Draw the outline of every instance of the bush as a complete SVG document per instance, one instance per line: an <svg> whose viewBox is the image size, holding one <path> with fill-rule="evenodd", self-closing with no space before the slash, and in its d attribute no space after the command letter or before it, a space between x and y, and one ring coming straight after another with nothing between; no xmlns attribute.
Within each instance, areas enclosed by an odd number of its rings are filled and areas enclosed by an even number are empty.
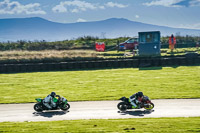
<svg viewBox="0 0 200 133"><path fill-rule="evenodd" d="M94 49L95 47L95 42L103 42L105 43L107 48L114 46L115 46L120 43L123 42L129 38L131 37L122 37L111 39L104 39L106 38L101 39L97 37L87 36L83 36L85 37L80 37L76 39L72 40L67 40L51 42L48 42L44 40L39 41L39 40L32 41L20 40L16 42L9 42L11 41L5 42L0 42L0 49L1 51L12 50L28 50L32 51L47 50L59 50L78 49ZM176 36L177 43L175 47L178 48L184 48L191 47L195 47L197 42L200 41L200 39L199 37L187 36ZM167 36L161 38L161 47L164 48L168 48L169 46L168 42L169 36Z"/></svg>

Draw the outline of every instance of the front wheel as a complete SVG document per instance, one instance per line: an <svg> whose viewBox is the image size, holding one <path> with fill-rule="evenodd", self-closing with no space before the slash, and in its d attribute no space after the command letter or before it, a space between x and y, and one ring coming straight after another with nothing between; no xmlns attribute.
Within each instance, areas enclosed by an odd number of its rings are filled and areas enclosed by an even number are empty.
<svg viewBox="0 0 200 133"><path fill-rule="evenodd" d="M42 106L42 104L40 103L38 103L34 105L34 110L38 112L42 112L43 111Z"/></svg>
<svg viewBox="0 0 200 133"><path fill-rule="evenodd" d="M64 106L66 107L62 106L61 109L61 110L66 111L70 108L70 105L68 103Z"/></svg>
<svg viewBox="0 0 200 133"><path fill-rule="evenodd" d="M120 102L117 106L120 111L126 111L127 110L127 106L125 102Z"/></svg>
<svg viewBox="0 0 200 133"><path fill-rule="evenodd" d="M154 104L152 103L149 104L143 107L147 110L150 110L154 108Z"/></svg>

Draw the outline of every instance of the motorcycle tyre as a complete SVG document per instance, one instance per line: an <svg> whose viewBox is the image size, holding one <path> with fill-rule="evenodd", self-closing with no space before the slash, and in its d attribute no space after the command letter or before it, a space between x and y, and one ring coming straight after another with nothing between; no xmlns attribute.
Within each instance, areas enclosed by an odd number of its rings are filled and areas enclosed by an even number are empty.
<svg viewBox="0 0 200 133"><path fill-rule="evenodd" d="M42 104L40 103L38 103L34 105L34 110L38 112L42 112L43 111L42 106Z"/></svg>
<svg viewBox="0 0 200 133"><path fill-rule="evenodd" d="M151 107L152 108L146 108L145 106L143 107L147 110L152 110L154 108L154 104L152 103L150 103Z"/></svg>
<svg viewBox="0 0 200 133"><path fill-rule="evenodd" d="M67 111L70 107L70 105L68 104L67 103L65 109L63 106L59 108L62 109L60 110Z"/></svg>
<svg viewBox="0 0 200 133"><path fill-rule="evenodd" d="M127 106L125 102L120 102L117 106L119 110L123 112L127 110Z"/></svg>

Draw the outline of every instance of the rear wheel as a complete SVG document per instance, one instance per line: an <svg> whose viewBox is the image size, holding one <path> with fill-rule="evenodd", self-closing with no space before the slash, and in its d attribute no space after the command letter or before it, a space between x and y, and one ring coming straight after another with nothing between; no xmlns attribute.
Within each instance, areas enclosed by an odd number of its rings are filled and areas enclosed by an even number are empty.
<svg viewBox="0 0 200 133"><path fill-rule="evenodd" d="M126 111L127 110L127 106L125 102L120 102L117 106L120 111Z"/></svg>
<svg viewBox="0 0 200 133"><path fill-rule="evenodd" d="M66 111L70 108L70 105L68 104L66 104L64 108L64 106L61 107L61 110Z"/></svg>
<svg viewBox="0 0 200 133"><path fill-rule="evenodd" d="M150 110L154 108L154 104L152 103L149 104L143 107L147 110Z"/></svg>
<svg viewBox="0 0 200 133"><path fill-rule="evenodd" d="M40 103L38 103L34 105L34 110L38 112L42 112L43 111L42 106L42 104Z"/></svg>

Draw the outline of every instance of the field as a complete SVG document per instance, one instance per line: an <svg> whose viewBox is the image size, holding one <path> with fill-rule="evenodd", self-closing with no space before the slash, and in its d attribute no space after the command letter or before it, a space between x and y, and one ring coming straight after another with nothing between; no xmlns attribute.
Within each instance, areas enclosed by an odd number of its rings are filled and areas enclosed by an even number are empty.
<svg viewBox="0 0 200 133"><path fill-rule="evenodd" d="M138 91L142 91L152 99L184 98L200 98L200 66L184 66L180 67L174 67L152 68L140 69L136 68L118 69L91 70L89 71L68 71L46 72L25 73L9 74L0 74L0 90L1 98L0 103L20 103L35 102L35 98L39 97L43 98L48 95L51 91L55 91L56 93L65 97L70 101L79 101L102 100L116 100L123 96L129 96Z"/></svg>
<svg viewBox="0 0 200 133"><path fill-rule="evenodd" d="M113 132L117 133L130 132L138 132L136 133L151 132L157 133L159 132L180 133L185 133L200 132L200 117L191 117L187 118L149 118L121 119L95 120L82 120L60 121L56 121L34 122L4 122L0 123L0 132L8 132L23 133L21 132L28 133L32 133L45 132L47 131L51 133L62 133L85 132L89 133L94 132L102 133Z"/></svg>
<svg viewBox="0 0 200 133"><path fill-rule="evenodd" d="M16 63L21 62L19 63L30 62L64 62L64 61L76 59L77 60L84 58L89 58L87 59L93 58L97 58L97 52L96 52L93 50L56 50L44 50L42 51L4 51L0 52L0 63Z"/></svg>
<svg viewBox="0 0 200 133"><path fill-rule="evenodd" d="M43 98L53 91L65 97L70 101L110 100L116 100L123 96L129 96L138 91L142 91L152 99L164 99L187 98L200 98L200 66L174 66L172 67L157 67L147 68L107 69L99 70L77 71L67 71L45 72L22 73L4 74L0 74L0 95L1 93L0 103L19 103L36 102L35 99L39 97ZM156 132L154 133L163 132L169 132L178 133L189 132L187 133L196 132L200 132L200 117L191 117L187 118L149 118L121 119L79 120L57 121L33 122L0 122L0 132L30 133L47 132L61 133L84 132L114 132L118 133L127 132ZM108 51L110 52L100 53L89 50L82 54L83 51L56 51L9 51L1 52L0 59L1 62L8 61L21 62L32 61L44 61L55 60L60 61L72 59L93 58L114 58L123 57L124 52ZM178 55L184 54L186 52L193 52L196 50L194 49L176 49L173 54ZM162 53L163 56L167 55L171 55L170 51L164 49Z"/></svg>
<svg viewBox="0 0 200 133"><path fill-rule="evenodd" d="M118 51L118 52L115 50L103 52L97 52L94 50L52 50L32 51L28 51L26 50L22 51L18 51L14 50L16 51L1 51L0 54L0 63L4 64L9 63L21 63L36 62L34 63L41 62L64 62L72 60L85 60L109 58L119 58L132 57L134 58L135 56L137 57L139 55L133 56L133 53L127 50L128 51ZM161 49L161 56L166 56L175 55L173 56L180 55L185 55L185 53L190 52L198 52L196 53L200 54L200 49L194 48L177 48L172 52L168 49Z"/></svg>

